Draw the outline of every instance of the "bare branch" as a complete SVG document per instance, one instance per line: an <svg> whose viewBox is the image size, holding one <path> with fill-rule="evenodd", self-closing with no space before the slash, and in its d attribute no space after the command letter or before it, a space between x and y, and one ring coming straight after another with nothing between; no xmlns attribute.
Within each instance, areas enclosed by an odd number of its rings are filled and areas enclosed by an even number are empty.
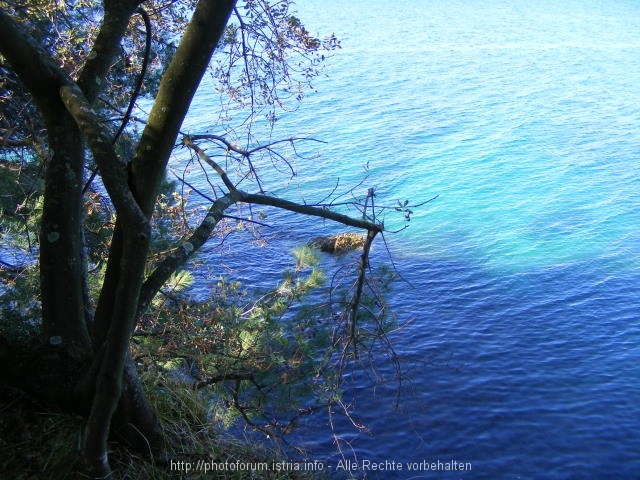
<svg viewBox="0 0 640 480"><path fill-rule="evenodd" d="M5 138L0 136L0 147L16 148L23 147L28 147L33 143L25 139L20 140Z"/></svg>
<svg viewBox="0 0 640 480"><path fill-rule="evenodd" d="M198 154L199 158L212 167L220 177L229 190L232 191L236 189L235 185L233 183L229 178L225 171L215 162L199 147L192 141L191 137L185 136L182 141L182 143L192 149Z"/></svg>
<svg viewBox="0 0 640 480"><path fill-rule="evenodd" d="M173 273L185 263L207 240L220 220L224 217L224 212L241 198L241 193L235 190L213 202L207 214L200 224L194 231L191 236L162 261L146 279L141 289L138 311L138 315L142 314L148 307L156 294Z"/></svg>
<svg viewBox="0 0 640 480"><path fill-rule="evenodd" d="M380 232L384 230L383 225L362 219L355 219L346 215L335 212L325 207L319 207L308 205L304 205L264 194L252 194L244 192L239 192L243 195L240 201L247 203L267 205L307 215L320 217L338 222L353 227L370 231ZM194 140L203 139L210 139L219 141L236 151L247 157L252 153L279 143L286 141L292 142L295 139L280 140L249 150L241 149L232 145L225 138L215 135L199 135L195 136L186 136L182 139L183 144L194 150L202 160L212 167L221 178L226 187L231 191L238 190L221 166L214 161L199 147L194 142Z"/></svg>
<svg viewBox="0 0 640 480"><path fill-rule="evenodd" d="M174 147L180 127L217 44L222 35L228 19L235 4L235 0L200 0L197 5L178 47L169 66L163 76L148 121L141 138L132 165L133 181L141 207L147 215L151 215L156 194L162 181L170 154Z"/></svg>
<svg viewBox="0 0 640 480"><path fill-rule="evenodd" d="M252 78L251 74L249 70L249 51L247 47L247 41L246 34L247 26L244 21L237 8L234 6L234 16L238 19L240 26L241 37L242 51L242 56L244 64L244 68L247 82L251 98L251 105L255 105L255 95Z"/></svg>
<svg viewBox="0 0 640 480"><path fill-rule="evenodd" d="M346 215L335 212L327 208L308 205L302 205L294 202L267 195L263 195L244 193L241 201L254 204L267 205L302 214L319 217L338 222L348 226L375 232L382 232L384 229L384 225L375 223L365 220L352 218Z"/></svg>
<svg viewBox="0 0 640 480"><path fill-rule="evenodd" d="M384 226L361 219L357 219L323 208L300 204L275 197L266 195L249 194L233 188L230 193L213 202L207 214L198 227L194 230L193 234L160 263L149 276L142 287L139 305L139 315L146 310L154 296L174 272L184 264L206 241L222 218L226 217L225 211L234 204L238 202L271 206L307 215L319 217L368 231L368 240L365 246L367 253L376 234L383 231ZM356 304L360 303L358 298Z"/></svg>
<svg viewBox="0 0 640 480"><path fill-rule="evenodd" d="M182 177L178 176L173 170L172 173L176 179L193 190L194 192L203 198L213 204L216 200L207 195L199 190L199 189L187 181Z"/></svg>
<svg viewBox="0 0 640 480"><path fill-rule="evenodd" d="M183 138L183 144L192 148L194 146L193 142L204 139L216 141L221 143L229 150L239 154L244 157L248 157L252 152L241 148L234 144L230 142L224 137L218 135L208 134L203 135L185 135Z"/></svg>
<svg viewBox="0 0 640 480"><path fill-rule="evenodd" d="M365 242L361 256L359 268L359 273L356 286L356 291L350 305L351 312L349 322L350 320L350 329L349 336L357 356L356 345L357 347L357 314L361 301L363 288L365 281L366 273L369 263L369 254L371 246L377 232L369 229Z"/></svg>
<svg viewBox="0 0 640 480"><path fill-rule="evenodd" d="M92 51L88 56L85 64L78 78L78 84L92 105L97 96L103 85L100 80L104 78L120 48L120 43L129 23L130 18L142 0L104 0L105 9L103 23L92 47Z"/></svg>

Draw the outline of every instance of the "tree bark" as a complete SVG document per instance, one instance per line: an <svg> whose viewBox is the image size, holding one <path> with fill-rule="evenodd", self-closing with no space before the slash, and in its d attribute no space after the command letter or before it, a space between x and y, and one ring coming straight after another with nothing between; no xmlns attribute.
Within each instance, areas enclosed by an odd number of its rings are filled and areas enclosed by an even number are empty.
<svg viewBox="0 0 640 480"><path fill-rule="evenodd" d="M160 183L164 178L167 162L176 142L180 127L189 108L198 86L205 73L217 44L222 36L236 0L200 0L186 29L183 37L169 66L163 75L155 101L132 163L132 177L133 187L142 209L147 215L151 215Z"/></svg>
<svg viewBox="0 0 640 480"><path fill-rule="evenodd" d="M95 319L94 339L99 343L104 340L105 351L99 367L92 407L87 424L85 443L85 455L94 476L110 476L107 452L107 441L111 426L111 421L123 389L122 377L126 362L130 337L137 317L139 298L150 237L149 222L159 187L180 126L224 28L235 1L200 0L176 53L161 82L159 91L130 170L131 175L123 180L122 166L100 132L88 105L84 102L81 94L72 85L61 90L62 97L88 141L118 215L116 230L112 243L104 287L101 292Z"/></svg>
<svg viewBox="0 0 640 480"><path fill-rule="evenodd" d="M92 51L88 56L79 76L77 83L90 103L94 103L99 92L103 90L105 82L101 81L106 75L120 49L120 43L126 31L130 19L137 7L141 4L143 0L104 0L104 15L101 27L93 44Z"/></svg>
<svg viewBox="0 0 640 480"><path fill-rule="evenodd" d="M41 289L44 333L47 342L58 347L76 359L83 359L91 351L90 342L85 316L85 303L83 277L86 273L82 254L82 201L83 149L79 131L73 120L67 112L57 93L58 87L71 81L57 67L43 48L32 40L15 21L0 8L0 48L38 104L47 128L50 155L45 164L45 188L40 240Z"/></svg>
<svg viewBox="0 0 640 480"><path fill-rule="evenodd" d="M80 135L71 118L65 111L60 110L54 125L48 117L48 137L50 148L53 154L46 166L45 186L40 241L40 257L41 291L44 333L49 344L61 346L74 358L81 360L91 351L90 342L85 313L84 277L86 270L81 252L83 247L82 224L83 213L82 190L83 155Z"/></svg>
<svg viewBox="0 0 640 480"><path fill-rule="evenodd" d="M87 423L85 442L85 456L91 471L94 475L101 477L110 475L107 452L107 443L111 428L111 420L121 398L123 373L129 349L129 342L136 318L140 288L142 283L151 234L149 218L142 212L129 187L127 170L115 153L109 137L100 127L100 119L91 108L89 102L77 86L71 84L60 87L60 94L66 107L83 134L101 171L103 181L122 223L122 252L118 264L118 280L115 291L114 301L109 311L109 325L106 337L100 348L104 348L103 354L95 357L99 365L91 409Z"/></svg>
<svg viewBox="0 0 640 480"><path fill-rule="evenodd" d="M148 218L141 212L129 189L127 170L112 150L108 133L90 107L91 100L57 66L45 50L31 39L15 21L0 8L0 48L36 101L47 125L51 155L45 173L45 200L40 248L42 277L43 324L49 343L62 347L79 363L86 364L86 359L93 353L85 316L84 280L86 273L82 252L83 205L82 196L84 157L83 135L89 143L120 218L125 220L126 232L122 253L113 259L123 274L118 279L114 301L109 311L108 340L103 346L93 345L102 362L94 369L95 381L90 379L85 389L76 391L77 398L93 398L87 429L86 453L93 472L101 476L109 473L106 451L106 441L110 432L112 414L119 402L122 406L118 420L126 427L118 430L141 446L141 435L147 438L157 438L157 421L143 393L133 364L127 355L130 336L137 310L137 297L142 280L150 233ZM102 67L96 64L93 75L104 75L112 59L102 57ZM117 47L121 37L110 35L101 42ZM120 21L121 33L126 25L126 13L117 12L123 16ZM83 77L90 84L100 78L87 74ZM95 98L98 90L92 89L91 97ZM139 430L136 439L131 430ZM120 396L123 389L127 397Z"/></svg>

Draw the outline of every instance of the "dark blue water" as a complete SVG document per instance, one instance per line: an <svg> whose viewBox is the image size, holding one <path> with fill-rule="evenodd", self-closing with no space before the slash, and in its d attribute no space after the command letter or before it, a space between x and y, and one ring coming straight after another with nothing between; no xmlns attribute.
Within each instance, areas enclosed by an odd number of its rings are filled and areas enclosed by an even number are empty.
<svg viewBox="0 0 640 480"><path fill-rule="evenodd" d="M307 133L330 143L307 147L320 157L296 163L300 176L279 194L293 200L321 200L336 184L353 185L367 175L363 188L376 187L380 204L407 199L415 203L439 195L438 199L415 211L408 229L387 238L395 263L408 283L397 282L389 300L400 324L411 323L391 335L406 377L398 397L397 383L380 380L394 378L393 365L382 362L377 380L354 372L348 379L344 398L353 402L354 417L371 431L359 432L345 418L335 417L335 430L347 457L359 463L392 461L405 466L404 471L366 472L369 478L537 478L563 479L640 478L640 232L640 4L629 1L398 1L330 2L311 0L298 4L300 15L312 32L336 33L344 47L327 61L327 77L316 81L317 93L309 96L298 111L282 116L273 137ZM295 438L335 470L340 459L326 419L318 414ZM288 247L314 235L304 221L283 215L277 237ZM242 255L247 265L239 273L247 283L264 282L271 274L262 252ZM425 462L471 462L472 471L408 472L406 463ZM402 218L388 217L385 224L391 229L402 226ZM385 262L386 251L380 244L375 250L376 261ZM202 110L209 106L206 95L199 100Z"/></svg>
<svg viewBox="0 0 640 480"><path fill-rule="evenodd" d="M369 426L373 434L348 437L360 459L391 459L403 463L436 459L471 463L474 470L445 477L441 473L423 478L637 478L640 465L638 432L640 427L640 373L638 369L640 330L637 311L638 273L619 274L593 262L582 262L523 273L495 276L467 263L448 261L413 263L410 278L420 282L420 289L397 292L393 302L402 318L416 317L412 324L392 337L400 347L403 364L409 366L407 387L402 391L398 409L394 411L395 387L370 383L354 388L356 420ZM410 478L397 471L391 478ZM370 473L370 478L390 478ZM345 421L343 432L349 432Z"/></svg>

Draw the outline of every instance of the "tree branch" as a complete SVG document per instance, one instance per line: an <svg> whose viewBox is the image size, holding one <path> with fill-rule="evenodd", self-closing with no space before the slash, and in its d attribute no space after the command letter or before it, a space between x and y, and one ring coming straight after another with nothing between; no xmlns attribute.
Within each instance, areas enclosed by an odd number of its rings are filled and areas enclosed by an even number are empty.
<svg viewBox="0 0 640 480"><path fill-rule="evenodd" d="M200 224L194 231L191 236L162 261L147 278L142 286L140 296L138 314L139 316L146 310L157 293L173 273L183 265L207 240L220 220L224 217L225 210L238 201L241 196L241 192L234 191L216 200L211 206L207 214Z"/></svg>
<svg viewBox="0 0 640 480"><path fill-rule="evenodd" d="M192 140L197 139L212 139L231 146L227 140L222 137L211 135L183 136L182 143L195 151L202 160L214 169L229 190L227 194L213 202L207 214L199 226L194 230L193 234L161 262L147 278L142 287L138 312L139 317L148 307L156 294L173 273L185 263L207 240L220 220L225 216L225 211L231 206L240 202L244 203L271 206L301 214L323 218L368 231L363 260L365 264L372 241L376 234L384 230L384 225L366 220L366 214L362 219L354 218L332 211L327 208L300 204L272 196L261 194L250 194L237 189L222 167L213 160L200 148ZM354 302L354 312L359 304L362 288L360 284L360 291ZM246 151L235 147L239 152L248 155L257 149ZM362 268L360 277L364 278L364 268ZM352 318L355 324L355 312ZM260 148L269 148L264 146Z"/></svg>
<svg viewBox="0 0 640 480"><path fill-rule="evenodd" d="M199 157L203 161L213 168L230 191L236 190L236 188L232 181L229 178L225 171L204 152L200 147L193 143L192 138L188 136L184 136L182 141L183 145L187 146L195 151ZM237 149L233 151L241 151L243 150ZM224 144L231 145L226 143Z"/></svg>
<svg viewBox="0 0 640 480"><path fill-rule="evenodd" d="M376 232L382 232L384 229L384 225L371 222L366 220L353 218L346 215L335 212L326 208L300 204L268 195L264 195L243 193L241 201L247 203L266 205L275 207L290 211L307 215L319 217L330 220L360 229Z"/></svg>
<svg viewBox="0 0 640 480"><path fill-rule="evenodd" d="M38 42L4 10L0 7L0 52L8 61L22 83L31 94L46 125L48 146L45 174L44 198L40 231L40 279L44 335L49 338L63 338L62 345L70 355L82 357L90 351L90 341L86 323L82 278L86 273L82 249L82 206L81 193L84 153L79 131L59 96L59 87L72 84L71 79L61 70L43 46Z"/></svg>
<svg viewBox="0 0 640 480"><path fill-rule="evenodd" d="M266 195L249 194L233 188L231 192L217 200L211 206L207 214L199 226L194 230L193 234L160 263L146 279L141 289L138 316L146 310L157 293L175 271L181 267L206 242L221 219L226 216L224 212L233 205L239 202L266 205L294 212L326 219L368 231L368 236L365 245L366 255L362 258L365 263L372 242L376 234L383 231L384 226L364 220L357 219L322 208L300 204ZM354 302L355 309L359 303L359 296ZM361 270L361 277L365 272Z"/></svg>
<svg viewBox="0 0 640 480"><path fill-rule="evenodd" d="M183 37L169 66L163 75L155 101L150 113L132 164L132 179L137 198L144 212L150 217L153 210L154 200L165 172L167 162L174 146L180 127L201 79L206 71L215 48L223 33L231 12L235 4L235 0L200 0L186 29Z"/></svg>
<svg viewBox="0 0 640 480"><path fill-rule="evenodd" d="M72 84L60 87L60 96L85 138L100 169L103 181L119 217L121 216L125 223L125 228L135 231L140 230L139 234L148 229L148 219L140 208L129 187L126 164L120 161L111 143L111 138L107 130L101 127L100 117L94 112L80 88Z"/></svg>
<svg viewBox="0 0 640 480"><path fill-rule="evenodd" d="M129 20L142 0L104 0L103 4L105 10L102 25L94 42L92 49L78 78L78 84L91 104L95 101L99 92L102 88L102 81L113 62L114 57L118 54L121 41L129 24Z"/></svg>
<svg viewBox="0 0 640 480"><path fill-rule="evenodd" d="M19 77L46 115L51 109L49 102L59 102L57 92L60 85L70 82L69 78L57 67L43 47L27 34L24 30L4 9L0 7L0 51L9 61Z"/></svg>
<svg viewBox="0 0 640 480"><path fill-rule="evenodd" d="M378 232L369 230L363 248L360 261L358 278L356 285L356 291L351 301L349 306L351 310L350 315L349 334L350 340L354 348L354 352L357 354L357 316L362 297L362 293L366 277L366 273L369 263L369 254L371 246L375 237Z"/></svg>
<svg viewBox="0 0 640 480"><path fill-rule="evenodd" d="M141 90L144 78L146 74L150 58L152 35L151 21L147 12L141 6L135 10L142 17L145 27L145 46L143 54L143 60L141 68L136 79L135 87L131 95L127 109L121 121L119 128L111 141L114 146L124 131L130 119L137 100ZM83 195L86 193L93 181L99 169L95 168L91 173L82 190Z"/></svg>
<svg viewBox="0 0 640 480"><path fill-rule="evenodd" d="M213 168L230 191L237 191L241 193L242 197L240 201L246 203L267 205L307 215L319 217L332 220L350 226L361 229L379 232L384 231L384 225L361 219L357 219L332 211L327 208L300 204L268 195L260 194L251 194L238 190L220 165L212 159L200 148L194 142L194 140L201 139L212 139L221 142L231 149L232 145L227 140L222 137L214 135L196 135L194 136L184 136L182 140L183 144L194 150L202 160ZM234 146L233 150L247 157L256 151L263 148L267 148L282 141L278 141L264 146L255 148L251 150L245 150Z"/></svg>
<svg viewBox="0 0 640 480"><path fill-rule="evenodd" d="M31 146L32 142L28 140L24 139L19 140L13 139L6 139L0 135L0 147L14 148L27 147Z"/></svg>

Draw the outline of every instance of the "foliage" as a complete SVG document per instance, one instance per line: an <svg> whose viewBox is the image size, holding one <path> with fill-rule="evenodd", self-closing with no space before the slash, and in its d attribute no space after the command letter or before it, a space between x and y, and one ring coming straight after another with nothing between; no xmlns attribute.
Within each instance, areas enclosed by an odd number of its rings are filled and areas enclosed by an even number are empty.
<svg viewBox="0 0 640 480"><path fill-rule="evenodd" d="M368 280L368 293L363 297L355 347L353 351L343 349L349 342L350 330L348 317L331 312L345 312L354 293L344 284L357 283L346 262L328 285L319 267L319 251L304 245L293 252L295 263L285 272L279 285L271 290L257 294L236 281L221 277L207 300L189 300L187 280L183 290L173 282L171 294L164 292L157 296L153 311L143 317L134 338L136 360L144 367L145 372L159 384L169 381L187 391L210 400L203 415L222 428L227 428L241 421L270 437L286 437L305 415L336 405L346 408L342 401L343 372L351 363L353 353L359 352L361 364L382 352L394 357L392 347L386 341L386 333L396 326L395 318L387 312L382 297L390 286L396 273L383 268ZM325 302L329 290L331 303Z"/></svg>
<svg viewBox="0 0 640 480"><path fill-rule="evenodd" d="M220 425L229 426L240 417L273 435L278 425L268 424L279 414L296 415L301 408L300 402L313 397L314 385L312 380L323 367L318 353L330 348L331 323L325 321L327 309L322 306L307 308L296 314L290 314L290 308L323 284L324 278L315 265L317 257L307 249L296 252L296 268L286 272L278 287L259 296L257 300L240 283L221 277L207 301L191 301L187 298L161 293L153 313L144 316L134 339L137 358L150 370L164 376L168 375L217 401L211 404L209 415Z"/></svg>
<svg viewBox="0 0 640 480"><path fill-rule="evenodd" d="M320 74L322 62L326 53L341 46L334 34L324 39L316 38L305 28L300 19L290 12L290 1L248 0L234 10L234 16L228 25L222 41L223 54L216 57L213 75L218 84L218 91L222 93L229 103L224 112L228 116L232 110L248 108L253 116L262 112L271 123L277 120L277 108L286 108L289 100L301 101L305 91L312 88L312 80Z"/></svg>
<svg viewBox="0 0 640 480"><path fill-rule="evenodd" d="M3 314L0 318L0 339L10 339L15 343L28 345L33 343L39 336L41 332L41 306L35 293L38 289L38 270L33 266L20 269L19 273L15 271L4 271L0 266L0 274L2 279L0 295L0 310Z"/></svg>
<svg viewBox="0 0 640 480"><path fill-rule="evenodd" d="M149 45L149 64L143 69L145 42L145 27L140 15L133 15L129 30L121 45L119 54L111 66L105 81L105 94L100 97L100 106L116 129L122 119L122 115L131 99L131 94L141 72L145 74L142 94L154 95L157 90L161 76L175 50L173 41L184 28L188 20L187 12L191 6L186 2L168 2L149 1L145 3L146 13L157 28L153 29L152 41ZM36 40L46 47L64 72L73 78L78 78L91 52L98 29L98 22L103 13L101 3L93 0L82 0L71 2L62 2L55 0L24 1L20 0L8 0L0 2L0 6L13 14ZM2 74L0 84L0 148L27 147L32 154L34 150L44 157L46 153L44 126L32 99L4 58L0 55L0 70ZM14 118L21 118L22 122L14 122Z"/></svg>
<svg viewBox="0 0 640 480"><path fill-rule="evenodd" d="M12 159L4 161L0 160L0 236L3 245L10 245L14 248L28 251L32 251L37 242L39 214L42 208L41 183L39 177L39 165L24 160Z"/></svg>
<svg viewBox="0 0 640 480"><path fill-rule="evenodd" d="M38 297L38 271L33 262L33 253L37 250L38 221L42 206L42 196L39 190L38 165L12 160L4 162L0 161L0 309L0 338L9 338L21 344L30 344L40 331L40 303Z"/></svg>

